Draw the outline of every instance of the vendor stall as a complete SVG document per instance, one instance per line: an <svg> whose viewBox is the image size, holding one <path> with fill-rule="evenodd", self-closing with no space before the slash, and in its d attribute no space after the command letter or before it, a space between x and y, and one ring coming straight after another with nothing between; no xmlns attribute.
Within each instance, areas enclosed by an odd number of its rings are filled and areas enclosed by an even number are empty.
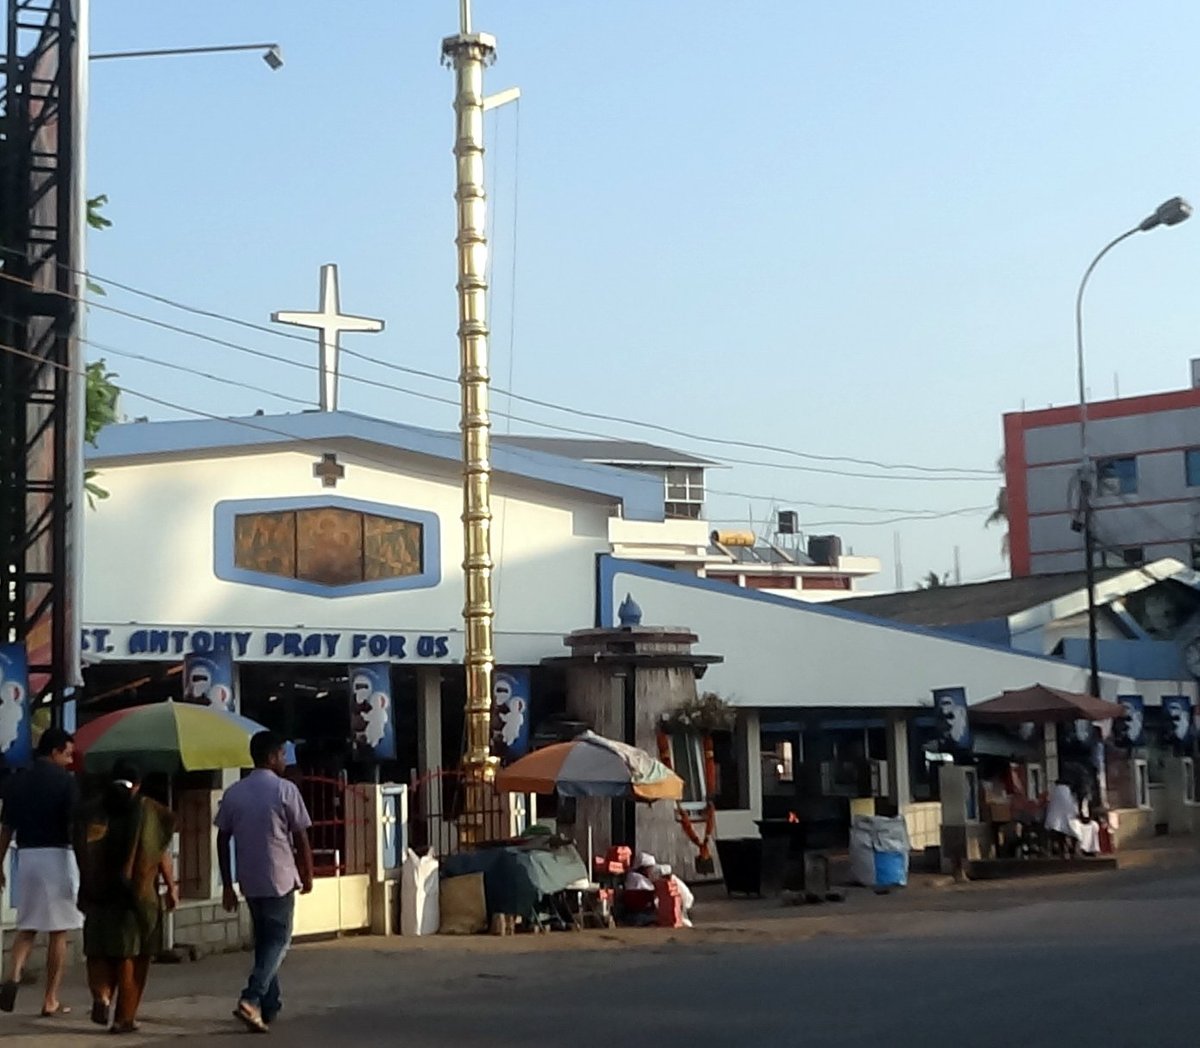
<svg viewBox="0 0 1200 1048"><path fill-rule="evenodd" d="M977 811L979 854L964 854L963 859L1091 855L1113 850L1105 800L1107 793L1104 728L1125 714L1122 706L1088 695L1037 685L1008 692L970 708L970 718L976 730ZM1058 769L1051 782L1047 772L1052 763Z"/></svg>

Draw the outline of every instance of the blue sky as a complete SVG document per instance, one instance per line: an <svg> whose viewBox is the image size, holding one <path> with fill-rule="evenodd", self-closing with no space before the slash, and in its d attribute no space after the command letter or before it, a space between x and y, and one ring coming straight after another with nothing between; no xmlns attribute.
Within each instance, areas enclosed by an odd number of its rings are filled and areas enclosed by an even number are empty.
<svg viewBox="0 0 1200 1048"><path fill-rule="evenodd" d="M488 90L520 85L523 101L488 118L494 233L493 379L521 394L622 417L809 452L942 467L989 468L1001 449L1001 413L1074 397L1073 294L1082 270L1101 245L1176 193L1200 200L1192 106L1200 7L1182 3L860 3L476 0L475 24L500 39ZM448 376L456 374L450 73L439 66L440 39L457 28L454 1L206 0L205 4L93 3L93 51L279 40L287 63L275 74L251 54L92 64L89 187L109 195L113 228L90 238L90 268L100 275L241 319L266 323L272 310L315 308L319 264L340 263L344 308L387 319L383 335L346 336L345 347ZM780 461L787 469L737 465L711 474L711 506L713 517L736 519L796 505L807 529L840 532L857 553L881 555L891 584L893 531L900 531L906 580L950 568L958 545L966 580L1002 571L998 531L983 529L983 514L881 526L826 524L898 515L798 505L802 502L940 512L991 503L996 484L837 477L796 470L797 460L675 441L687 450ZM1197 341L1200 222L1137 237L1109 257L1093 281L1087 312L1090 385L1094 396L1148 392L1184 387ZM93 309L88 335L101 344L188 364L294 397L316 398L316 376ZM224 413L295 410L296 405L106 354L126 385L189 407ZM308 362L316 356L299 342L204 321L111 289L105 303ZM348 381L342 407L452 429L455 408ZM454 387L347 360L346 371L453 398ZM612 423L579 422L581 428L672 443L671 439ZM178 413L129 396L127 413L167 418ZM570 426L570 416L522 407L516 412Z"/></svg>

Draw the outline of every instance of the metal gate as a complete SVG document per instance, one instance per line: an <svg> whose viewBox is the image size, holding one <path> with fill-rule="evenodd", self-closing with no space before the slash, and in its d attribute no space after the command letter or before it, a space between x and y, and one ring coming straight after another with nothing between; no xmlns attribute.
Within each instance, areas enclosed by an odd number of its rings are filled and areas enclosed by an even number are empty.
<svg viewBox="0 0 1200 1048"><path fill-rule="evenodd" d="M366 930L371 925L371 887L376 859L373 787L347 783L344 777L335 778L317 775L301 775L296 781L312 819L311 837L314 856L314 885L312 893L297 898L294 933L298 936L316 935Z"/></svg>
<svg viewBox="0 0 1200 1048"><path fill-rule="evenodd" d="M464 831L463 820L466 814L466 780L462 770L437 768L414 780L410 788L409 814L411 845L416 850L427 849L431 854L442 856L456 853L474 846L472 842L476 835ZM536 820L536 799L534 795L498 793L494 788L485 791L483 810L473 818L489 829L484 838L503 839L518 835Z"/></svg>

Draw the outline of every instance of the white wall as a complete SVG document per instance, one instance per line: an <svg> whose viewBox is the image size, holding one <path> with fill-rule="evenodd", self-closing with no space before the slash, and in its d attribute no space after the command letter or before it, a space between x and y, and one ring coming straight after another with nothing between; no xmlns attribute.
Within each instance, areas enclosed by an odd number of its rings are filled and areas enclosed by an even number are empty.
<svg viewBox="0 0 1200 1048"><path fill-rule="evenodd" d="M84 616L86 626L141 624L220 628L377 630L387 632L435 632L452 636L449 660L461 658L462 556L461 493L456 469L425 458L397 455L396 471L356 458L352 447L334 447L347 473L335 489L323 489L312 474L313 453L281 452L104 466L100 482L111 496L86 514ZM218 501L316 495L323 494L436 513L440 525L441 583L435 588L335 598L286 592L218 579L214 573L214 507ZM494 578L498 662L526 663L563 652L563 633L593 624L595 555L607 550L609 507L601 498L499 476L493 486L493 558L499 563Z"/></svg>
<svg viewBox="0 0 1200 1048"><path fill-rule="evenodd" d="M1089 450L1093 456L1125 454L1141 454L1149 451L1193 445L1200 446L1200 408L1185 408L1105 419L1090 419L1087 427ZM1080 427L1077 422L1026 430L1026 460L1030 465L1059 461L1078 461L1080 454Z"/></svg>
<svg viewBox="0 0 1200 1048"><path fill-rule="evenodd" d="M1000 691L1040 683L1078 692L1087 689L1087 671L1062 662L958 641L872 622L798 603L769 601L729 588L701 588L617 567L610 586L615 608L628 592L642 608L644 625L687 626L699 634L698 653L724 655L725 662L709 668L700 688L717 692L737 706L752 707L840 706L849 707L895 707L931 705L930 689L963 685L972 704L997 695ZM1133 686L1131 681L1105 675L1102 689L1108 697Z"/></svg>

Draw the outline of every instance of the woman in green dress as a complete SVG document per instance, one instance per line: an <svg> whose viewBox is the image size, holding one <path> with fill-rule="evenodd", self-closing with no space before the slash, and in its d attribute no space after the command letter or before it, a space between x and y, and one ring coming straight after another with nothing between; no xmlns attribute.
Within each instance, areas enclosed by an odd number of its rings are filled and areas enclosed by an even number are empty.
<svg viewBox="0 0 1200 1048"><path fill-rule="evenodd" d="M169 848L176 820L167 808L140 794L140 773L128 762L117 762L101 795L85 809L79 822L81 879L80 906L85 916L83 937L89 987L93 1001L91 1019L101 1025L108 1025L112 1009L112 1032L123 1033L137 1030L136 1016L145 988L152 955L157 946L163 901L158 893L160 880L166 884L165 906L172 910L178 901Z"/></svg>

